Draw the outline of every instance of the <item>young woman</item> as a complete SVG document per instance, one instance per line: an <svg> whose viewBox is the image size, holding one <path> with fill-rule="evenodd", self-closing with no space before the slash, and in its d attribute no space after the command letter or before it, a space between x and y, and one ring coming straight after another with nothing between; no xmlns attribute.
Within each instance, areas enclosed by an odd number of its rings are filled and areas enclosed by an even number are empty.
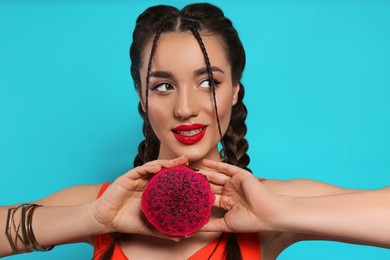
<svg viewBox="0 0 390 260"><path fill-rule="evenodd" d="M308 180L277 181L269 180L259 181L248 169L249 160L245 121L247 112L243 102L244 88L241 79L245 64L245 53L237 33L232 24L217 7L207 4L191 4L181 10L167 6L150 7L138 17L130 51L131 61L131 72L140 100L139 111L144 120L143 132L146 138L139 146L139 152L134 161L134 168L118 178L111 184L72 187L58 192L33 203L0 208L0 226L6 227L6 232L0 235L0 257L23 252L51 250L54 245L75 242L90 242L95 248L94 259L225 259L275 259L285 248L298 241L321 239L390 247L390 189L363 191L344 189L327 184ZM158 232L145 222L140 209L140 198L150 178L163 167L172 167L185 164L198 169L207 177L216 196L216 200L210 221L197 233L187 238L172 237Z"/></svg>

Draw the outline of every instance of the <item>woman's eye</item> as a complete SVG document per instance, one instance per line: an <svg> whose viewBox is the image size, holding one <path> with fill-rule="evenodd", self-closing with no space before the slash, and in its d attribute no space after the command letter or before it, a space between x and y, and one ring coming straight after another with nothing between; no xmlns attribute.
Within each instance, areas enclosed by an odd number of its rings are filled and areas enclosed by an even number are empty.
<svg viewBox="0 0 390 260"><path fill-rule="evenodd" d="M202 88L210 88L211 87L210 80L208 79L203 81L202 81L199 86Z"/></svg>
<svg viewBox="0 0 390 260"><path fill-rule="evenodd" d="M209 79L205 80L203 80L200 84L199 86L202 88L209 89L211 88L211 80ZM220 82L214 79L214 86L217 87L220 83Z"/></svg>
<svg viewBox="0 0 390 260"><path fill-rule="evenodd" d="M166 92L172 90L173 90L173 86L171 84L167 83L158 83L160 84L156 84L152 89L153 90L161 92Z"/></svg>

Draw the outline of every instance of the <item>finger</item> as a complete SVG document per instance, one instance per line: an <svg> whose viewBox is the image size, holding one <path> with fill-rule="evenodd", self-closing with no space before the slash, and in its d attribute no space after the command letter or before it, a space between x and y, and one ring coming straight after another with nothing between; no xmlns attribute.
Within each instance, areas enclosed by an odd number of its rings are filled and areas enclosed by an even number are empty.
<svg viewBox="0 0 390 260"><path fill-rule="evenodd" d="M222 194L223 186L211 184L210 185L212 193L216 195L220 195Z"/></svg>
<svg viewBox="0 0 390 260"><path fill-rule="evenodd" d="M129 171L123 175L126 179L127 178L134 180L138 179L152 173L156 173L161 170L161 166L159 165L142 165L144 166L139 166Z"/></svg>
<svg viewBox="0 0 390 260"><path fill-rule="evenodd" d="M198 172L203 173L201 174L205 175L205 176L210 183L221 185L224 185L230 177L226 175L223 173L218 172L214 171L206 170L203 169Z"/></svg>
<svg viewBox="0 0 390 260"><path fill-rule="evenodd" d="M199 231L208 232L228 232L229 230L224 220L224 218L219 218L211 220L202 227L201 227Z"/></svg>
<svg viewBox="0 0 390 260"><path fill-rule="evenodd" d="M157 160L146 163L145 165L159 165L162 167L169 168L178 166L182 165L186 165L188 163L188 159L186 156L182 155L182 156L172 159L168 160L164 159Z"/></svg>
<svg viewBox="0 0 390 260"><path fill-rule="evenodd" d="M156 173L161 170L162 167L168 168L177 166L185 164L188 160L189 159L185 156L181 156L179 157L174 159L168 160L156 160L137 167L132 170L128 171L126 174L126 176L132 179L137 179L148 174L152 174Z"/></svg>
<svg viewBox="0 0 390 260"><path fill-rule="evenodd" d="M176 158L172 160L169 160L168 164L165 166L163 167L173 167L183 165L187 165L188 163L188 157L183 155L181 156Z"/></svg>
<svg viewBox="0 0 390 260"><path fill-rule="evenodd" d="M229 176L231 176L239 172L244 172L246 171L236 166L229 164L217 161L215 161L207 159L203 159L202 161L203 165L207 167L223 173Z"/></svg>
<svg viewBox="0 0 390 260"><path fill-rule="evenodd" d="M215 200L213 204L213 207L222 208L220 205L220 201L221 195L216 194L215 196Z"/></svg>

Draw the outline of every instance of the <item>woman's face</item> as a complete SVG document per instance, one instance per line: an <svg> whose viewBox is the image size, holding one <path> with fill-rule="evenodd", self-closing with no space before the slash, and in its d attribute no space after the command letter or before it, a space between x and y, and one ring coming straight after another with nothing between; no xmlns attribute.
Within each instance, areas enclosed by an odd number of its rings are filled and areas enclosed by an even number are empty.
<svg viewBox="0 0 390 260"><path fill-rule="evenodd" d="M163 33L159 38L151 70L149 85L148 114L151 125L157 137L161 142L159 154L159 158L169 159L182 155L187 155L193 166L200 165L200 160L204 158L219 160L218 143L220 138L214 106L212 90L209 84L209 78L204 57L197 41L191 32L177 33ZM231 75L231 67L227 60L223 47L216 36L203 36L202 38L208 54L216 85L216 96L218 111L222 133L226 132L230 119L232 106L236 103L239 85L233 86ZM142 86L141 101L144 108L145 100L145 88L147 69L152 43L150 42L145 48L143 58L143 65L140 71L141 79L143 79Z"/></svg>

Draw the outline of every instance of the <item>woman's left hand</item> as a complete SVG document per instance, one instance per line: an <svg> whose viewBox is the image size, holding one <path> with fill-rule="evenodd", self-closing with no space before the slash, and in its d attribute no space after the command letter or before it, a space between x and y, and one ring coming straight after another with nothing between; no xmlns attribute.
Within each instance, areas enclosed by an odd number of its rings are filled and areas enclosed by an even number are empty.
<svg viewBox="0 0 390 260"><path fill-rule="evenodd" d="M220 218L210 220L206 225L202 227L201 231L238 232L257 232L266 230L270 230L270 221L273 217L277 203L278 197L267 190L254 175L243 169L229 164L205 159L202 164L211 170L201 170L201 173L205 174L211 185L213 191L216 196L215 206L223 209L227 212Z"/></svg>
<svg viewBox="0 0 390 260"><path fill-rule="evenodd" d="M222 217L210 220L200 231L208 231L230 232L239 233L269 231L286 232L296 235L293 240L298 241L305 239L329 239L346 242L378 246L390 248L389 237L390 226L388 221L390 214L389 206L390 200L390 187L374 190L351 191L332 195L315 195L303 197L294 197L287 195L276 195L267 190L257 178L247 171L235 166L220 162L204 160L202 164L211 170L202 170L208 179L216 198L215 206L221 208L226 211Z"/></svg>

